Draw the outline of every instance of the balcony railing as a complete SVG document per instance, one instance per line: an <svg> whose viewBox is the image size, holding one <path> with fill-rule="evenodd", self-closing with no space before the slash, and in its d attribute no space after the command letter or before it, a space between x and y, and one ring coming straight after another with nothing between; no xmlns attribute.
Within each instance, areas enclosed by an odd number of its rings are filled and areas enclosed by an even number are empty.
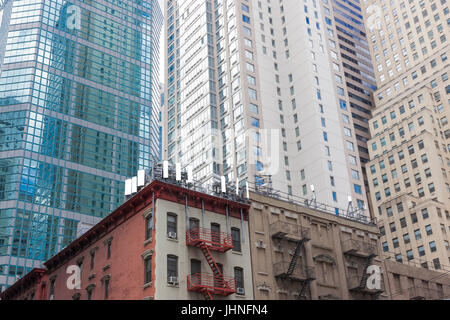
<svg viewBox="0 0 450 320"><path fill-rule="evenodd" d="M282 262L278 262L273 265L274 276L280 278L288 278L295 281L301 281L312 280L316 279L315 269L312 267L302 267L301 265L297 265L293 270L292 274L288 275L288 270L291 262L283 261Z"/></svg>
<svg viewBox="0 0 450 320"><path fill-rule="evenodd" d="M231 294L236 293L236 282L234 278L225 276L221 277L215 276L213 274L199 273L195 273L197 274L188 275L187 280L187 287L188 291L201 292L208 292L212 294L227 296Z"/></svg>
<svg viewBox="0 0 450 320"><path fill-rule="evenodd" d="M361 281L362 277L360 276L354 276L352 277L347 279L347 281L348 287L350 291L354 291L366 293L371 294L377 294L385 291L385 288L383 278L380 279L380 283L379 287L374 286L372 288L372 284L367 281L361 285Z"/></svg>
<svg viewBox="0 0 450 320"><path fill-rule="evenodd" d="M350 239L343 242L342 245L343 252L346 254L350 254L355 256L364 257L377 256L378 254L377 246L376 244L364 241L352 239Z"/></svg>
<svg viewBox="0 0 450 320"><path fill-rule="evenodd" d="M408 295L410 300L435 300L442 299L443 297L443 292L439 293L437 290L433 290L429 288L417 286L412 287L408 288Z"/></svg>
<svg viewBox="0 0 450 320"><path fill-rule="evenodd" d="M201 243L205 243L208 246L210 250L222 252L226 252L234 247L232 238L231 234L223 232L214 232L210 229L202 228L194 228L196 229L191 229L186 232L186 245L198 247Z"/></svg>
<svg viewBox="0 0 450 320"><path fill-rule="evenodd" d="M270 233L272 237L277 238L285 238L295 240L303 240L301 239L310 240L311 238L311 229L294 224L282 221L278 221L270 225Z"/></svg>

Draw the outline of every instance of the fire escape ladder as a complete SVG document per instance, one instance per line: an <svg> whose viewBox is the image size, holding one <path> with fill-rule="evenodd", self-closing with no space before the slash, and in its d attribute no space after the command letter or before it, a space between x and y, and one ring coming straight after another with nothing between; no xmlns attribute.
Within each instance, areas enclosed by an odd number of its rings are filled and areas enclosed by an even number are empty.
<svg viewBox="0 0 450 320"><path fill-rule="evenodd" d="M307 289L309 288L311 280L309 279L308 279L302 283L302 286L300 290L299 294L297 298L299 300L306 296Z"/></svg>
<svg viewBox="0 0 450 320"><path fill-rule="evenodd" d="M226 288L226 284L224 278L224 277L213 257L207 245L203 242L200 244L200 248L204 255L209 265L212 270L214 275L214 279L220 287L221 288Z"/></svg>
<svg viewBox="0 0 450 320"><path fill-rule="evenodd" d="M301 248L303 247L305 241L306 240L302 239L297 242L297 245L290 263L288 270L286 274L289 276L292 275L297 264L298 258L299 257L301 252Z"/></svg>
<svg viewBox="0 0 450 320"><path fill-rule="evenodd" d="M363 273L359 287L360 288L365 288L367 283L367 280L369 276L367 273L367 269L372 265L373 259L375 255L373 254L367 258L363 271Z"/></svg>
<svg viewBox="0 0 450 320"><path fill-rule="evenodd" d="M213 298L211 294L208 290L204 290L206 291L203 291L203 294L205 298L205 300L213 300Z"/></svg>

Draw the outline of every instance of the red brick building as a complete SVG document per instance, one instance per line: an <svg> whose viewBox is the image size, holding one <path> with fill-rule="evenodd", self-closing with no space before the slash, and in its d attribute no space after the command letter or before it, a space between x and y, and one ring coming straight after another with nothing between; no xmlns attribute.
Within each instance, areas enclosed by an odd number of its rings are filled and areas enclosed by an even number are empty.
<svg viewBox="0 0 450 320"><path fill-rule="evenodd" d="M208 298L231 299L236 298L253 299L253 288L250 257L248 218L249 205L245 203L232 200L217 194L206 194L174 184L154 180L104 219L45 263L46 269L35 269L1 294L3 300L30 299L40 300L53 299L61 300L94 299L201 299ZM76 269L81 270L79 288L71 289L75 279Z"/></svg>

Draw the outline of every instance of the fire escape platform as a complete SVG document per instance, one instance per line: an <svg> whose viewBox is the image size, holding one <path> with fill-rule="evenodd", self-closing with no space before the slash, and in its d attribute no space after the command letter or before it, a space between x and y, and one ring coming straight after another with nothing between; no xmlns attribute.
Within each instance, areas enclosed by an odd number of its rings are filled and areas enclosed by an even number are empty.
<svg viewBox="0 0 450 320"><path fill-rule="evenodd" d="M291 262L284 261L282 262L278 262L273 265L274 275L277 278L284 279L288 279L299 282L311 281L316 279L315 268L311 267L302 268L301 266L296 266L291 275L288 270Z"/></svg>
<svg viewBox="0 0 450 320"><path fill-rule="evenodd" d="M203 228L197 228L186 231L186 245L188 246L199 247L203 245L207 246L209 250L218 252L223 253L228 251L234 248L232 238L230 234L223 232L214 232L209 229Z"/></svg>
<svg viewBox="0 0 450 320"><path fill-rule="evenodd" d="M294 224L282 221L278 221L270 225L270 235L274 238L280 239L284 239L290 241L299 241L304 240L306 241L311 240L311 229Z"/></svg>
<svg viewBox="0 0 450 320"><path fill-rule="evenodd" d="M186 245L196 247L200 249L205 257L208 264L214 274L198 273L187 276L188 291L202 293L206 299L211 300L213 295L227 296L236 293L236 282L235 278L223 276L223 272L216 262L212 253L212 251L223 253L233 248L233 242L231 234L220 232L213 232L212 230L203 228L196 228L186 231Z"/></svg>
<svg viewBox="0 0 450 320"><path fill-rule="evenodd" d="M225 276L221 277L217 277L212 274L200 273L195 274L187 276L188 291L196 292L204 294L208 294L207 293L216 295L227 296L236 293L236 282L234 278Z"/></svg>
<svg viewBox="0 0 450 320"><path fill-rule="evenodd" d="M353 239L350 239L343 242L342 243L342 249L344 254L352 255L358 257L365 258L369 258L374 257L378 255L378 252L376 244L371 243Z"/></svg>

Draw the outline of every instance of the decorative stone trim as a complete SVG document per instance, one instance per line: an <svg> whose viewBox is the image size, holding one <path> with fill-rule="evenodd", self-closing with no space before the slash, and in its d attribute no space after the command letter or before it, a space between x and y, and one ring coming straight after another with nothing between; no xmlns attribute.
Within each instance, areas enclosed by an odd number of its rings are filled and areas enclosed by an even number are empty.
<svg viewBox="0 0 450 320"><path fill-rule="evenodd" d="M110 237L108 238L103 241L104 245L107 245L112 242L113 238L114 237Z"/></svg>
<svg viewBox="0 0 450 320"><path fill-rule="evenodd" d="M90 250L90 252L91 256L92 254L96 254L94 253L100 248L96 247Z"/></svg>
<svg viewBox="0 0 450 320"><path fill-rule="evenodd" d="M81 257L76 260L77 265L82 264L85 258L84 256Z"/></svg>
<svg viewBox="0 0 450 320"><path fill-rule="evenodd" d="M111 279L111 275L109 274L104 276L101 278L101 281L102 283L106 281L106 280L110 280Z"/></svg>
<svg viewBox="0 0 450 320"><path fill-rule="evenodd" d="M103 267L103 271L105 271L111 268L111 265L109 264Z"/></svg>
<svg viewBox="0 0 450 320"><path fill-rule="evenodd" d="M269 211L274 214L280 214L281 212L282 211L278 208L273 207L269 207Z"/></svg>
<svg viewBox="0 0 450 320"><path fill-rule="evenodd" d="M350 235L353 231L352 229L344 226L341 226L341 231L343 232L350 233Z"/></svg>
<svg viewBox="0 0 450 320"><path fill-rule="evenodd" d="M72 299L75 300L79 300L81 296L81 293L77 292L78 293L73 294Z"/></svg>
<svg viewBox="0 0 450 320"><path fill-rule="evenodd" d="M264 208L264 206L262 204L258 203L254 203L256 202L252 203L252 207L257 210L263 210Z"/></svg>
<svg viewBox="0 0 450 320"><path fill-rule="evenodd" d="M154 252L154 251L150 249L151 250L148 250L141 254L141 256L144 260L150 256L152 256Z"/></svg>
<svg viewBox="0 0 450 320"><path fill-rule="evenodd" d="M258 284L257 287L257 289L261 291L265 291L270 292L271 290L270 286L265 283L261 283L263 284Z"/></svg>
<svg viewBox="0 0 450 320"><path fill-rule="evenodd" d="M97 286L94 284L89 284L86 288L87 291L91 291Z"/></svg>
<svg viewBox="0 0 450 320"><path fill-rule="evenodd" d="M142 215L144 219L146 219L153 214L153 207L150 208L145 211L144 212Z"/></svg>
<svg viewBox="0 0 450 320"><path fill-rule="evenodd" d="M317 262L323 262L335 265L336 263L334 258L329 255L325 254L321 254L316 256L312 259Z"/></svg>
<svg viewBox="0 0 450 320"><path fill-rule="evenodd" d="M152 287L152 282L150 282L145 284L141 287L144 289L151 287Z"/></svg>

